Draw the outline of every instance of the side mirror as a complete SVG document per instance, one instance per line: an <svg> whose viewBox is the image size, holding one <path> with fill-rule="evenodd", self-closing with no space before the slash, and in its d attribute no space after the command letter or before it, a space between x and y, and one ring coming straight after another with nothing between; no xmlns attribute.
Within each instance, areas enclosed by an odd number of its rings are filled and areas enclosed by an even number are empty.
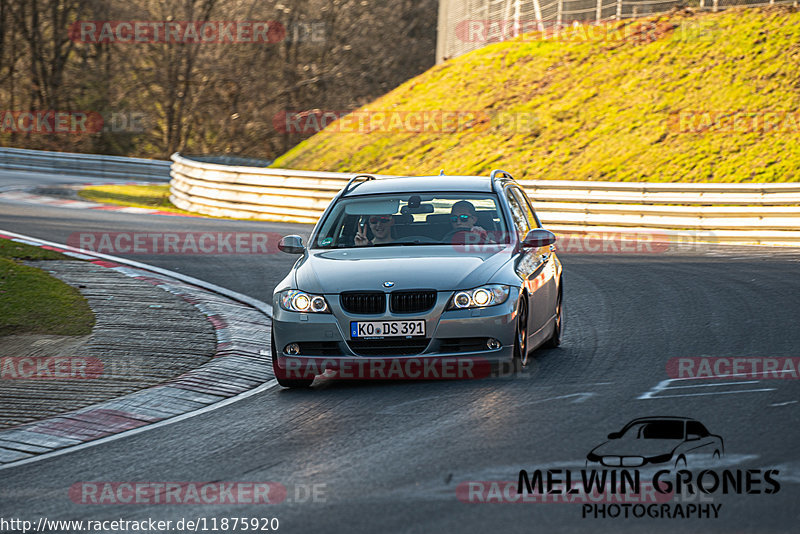
<svg viewBox="0 0 800 534"><path fill-rule="evenodd" d="M279 250L291 254L302 254L305 250L303 243L302 237L297 235L289 235L281 238L278 244Z"/></svg>
<svg viewBox="0 0 800 534"><path fill-rule="evenodd" d="M557 237L551 232L542 228L537 228L528 232L528 233L522 243L521 242L522 247L528 247L530 248L546 246L555 243Z"/></svg>
<svg viewBox="0 0 800 534"><path fill-rule="evenodd" d="M619 432L613 432L607 435L608 439L615 440L620 438L621 436Z"/></svg>
<svg viewBox="0 0 800 534"><path fill-rule="evenodd" d="M687 441L695 441L700 439L702 437L698 434L693 434L689 433L691 434L687 434Z"/></svg>

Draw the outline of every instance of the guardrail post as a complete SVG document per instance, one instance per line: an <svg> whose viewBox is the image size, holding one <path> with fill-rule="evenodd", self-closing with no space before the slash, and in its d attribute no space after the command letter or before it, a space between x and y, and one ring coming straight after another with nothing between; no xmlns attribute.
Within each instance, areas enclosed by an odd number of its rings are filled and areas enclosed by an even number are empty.
<svg viewBox="0 0 800 534"><path fill-rule="evenodd" d="M602 0L597 0L596 9L596 24L600 24L599 23L602 17Z"/></svg>
<svg viewBox="0 0 800 534"><path fill-rule="evenodd" d="M563 2L563 0L557 0L557 12L556 25L559 30L560 30L562 22Z"/></svg>
<svg viewBox="0 0 800 534"><path fill-rule="evenodd" d="M616 7L616 18L617 20L621 20L622 16L622 0L617 0Z"/></svg>
<svg viewBox="0 0 800 534"><path fill-rule="evenodd" d="M718 10L718 6L719 0L713 0L713 12L717 12Z"/></svg>

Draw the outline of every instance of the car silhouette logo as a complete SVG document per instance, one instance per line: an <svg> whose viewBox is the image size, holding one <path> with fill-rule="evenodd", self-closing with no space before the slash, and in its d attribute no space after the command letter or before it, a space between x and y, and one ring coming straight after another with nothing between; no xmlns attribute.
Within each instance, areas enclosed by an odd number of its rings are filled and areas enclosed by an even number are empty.
<svg viewBox="0 0 800 534"><path fill-rule="evenodd" d="M598 464L608 467L638 467L646 465L665 464L672 465L676 468L687 468L688 458L704 457L716 461L724 454L723 440L720 436L712 434L698 420L682 417L646 417L632 420L618 432L613 432L608 435L608 440L594 448L587 456L587 464Z"/></svg>
<svg viewBox="0 0 800 534"><path fill-rule="evenodd" d="M389 288L394 286L394 282L390 281L385 281L383 284L384 287Z"/></svg>

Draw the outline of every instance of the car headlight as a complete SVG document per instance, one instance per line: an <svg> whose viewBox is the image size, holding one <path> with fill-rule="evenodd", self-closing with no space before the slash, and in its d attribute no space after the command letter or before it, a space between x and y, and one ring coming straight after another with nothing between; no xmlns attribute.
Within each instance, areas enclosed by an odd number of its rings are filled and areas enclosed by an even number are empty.
<svg viewBox="0 0 800 534"><path fill-rule="evenodd" d="M447 309L462 309L492 306L501 304L507 300L510 292L510 286L497 284L492 284L468 290L457 291L452 298Z"/></svg>
<svg viewBox="0 0 800 534"><path fill-rule="evenodd" d="M323 296L310 294L297 290L287 290L280 293L280 303L282 308L289 311L312 313L330 313L327 302Z"/></svg>

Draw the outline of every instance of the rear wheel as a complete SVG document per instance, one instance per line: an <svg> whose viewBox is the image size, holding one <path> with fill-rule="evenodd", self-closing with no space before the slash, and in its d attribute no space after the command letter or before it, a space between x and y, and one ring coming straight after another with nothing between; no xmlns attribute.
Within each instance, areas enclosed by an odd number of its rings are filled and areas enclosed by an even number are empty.
<svg viewBox="0 0 800 534"><path fill-rule="evenodd" d="M273 334L271 332L271 351L273 371L276 379L281 386L288 388L308 388L313 384L313 379L291 379L286 377L286 371L278 366L277 356L277 352Z"/></svg>
<svg viewBox="0 0 800 534"><path fill-rule="evenodd" d="M524 294L518 303L517 323L515 337L514 351L513 355L515 364L523 367L528 364L527 327L527 298Z"/></svg>
<svg viewBox="0 0 800 534"><path fill-rule="evenodd" d="M561 345L562 338L563 316L563 301L562 297L563 293L563 286L560 286L556 306L555 323L553 332L551 336L542 346L546 348L555 348Z"/></svg>

